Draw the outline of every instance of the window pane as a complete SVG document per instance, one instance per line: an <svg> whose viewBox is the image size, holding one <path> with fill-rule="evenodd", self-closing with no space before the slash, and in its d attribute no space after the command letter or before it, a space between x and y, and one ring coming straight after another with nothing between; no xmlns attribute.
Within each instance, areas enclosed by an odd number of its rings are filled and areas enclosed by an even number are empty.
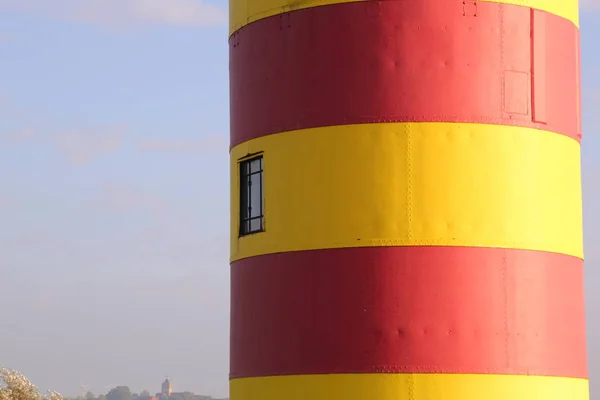
<svg viewBox="0 0 600 400"><path fill-rule="evenodd" d="M242 177L242 178L248 175L249 173L249 164L247 161L245 162L240 163L240 177Z"/></svg>
<svg viewBox="0 0 600 400"><path fill-rule="evenodd" d="M250 221L250 231L258 231L262 229L262 218L258 218Z"/></svg>
<svg viewBox="0 0 600 400"><path fill-rule="evenodd" d="M249 209L248 211L249 204L248 191L249 187L248 185L250 177L246 176L241 177L240 198L240 214L242 219L247 219L249 216ZM247 163L242 165L247 166Z"/></svg>
<svg viewBox="0 0 600 400"><path fill-rule="evenodd" d="M250 173L252 173L260 171L261 162L261 158L257 159L255 159L250 161Z"/></svg>
<svg viewBox="0 0 600 400"><path fill-rule="evenodd" d="M240 163L240 235L257 232L264 230L263 217L264 213L263 180L262 171L263 165L262 156L257 158L246 160Z"/></svg>
<svg viewBox="0 0 600 400"><path fill-rule="evenodd" d="M262 215L262 206L261 202L262 188L262 181L261 177L262 173L251 175L250 179L251 179L250 203L251 209L251 213L250 217L257 217Z"/></svg>

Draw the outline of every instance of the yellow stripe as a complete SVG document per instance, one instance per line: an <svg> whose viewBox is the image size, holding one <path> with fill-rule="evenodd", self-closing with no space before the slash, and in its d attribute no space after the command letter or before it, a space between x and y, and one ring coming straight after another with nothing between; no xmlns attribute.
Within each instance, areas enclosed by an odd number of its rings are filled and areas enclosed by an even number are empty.
<svg viewBox="0 0 600 400"><path fill-rule="evenodd" d="M369 1L367 0L230 0L230 35L239 29L248 24L261 19L287 12L314 7L328 5L361 1ZM480 0L482 1L516 5L533 8L548 12L570 20L577 26L579 26L579 8L578 0ZM442 1L452 1L450 0L439 0Z"/></svg>
<svg viewBox="0 0 600 400"><path fill-rule="evenodd" d="M316 128L270 135L242 143L231 150L231 250L232 260L269 253L299 250L371 246L434 245L498 247L549 251L583 257L580 146L578 142L563 135L533 129L496 125L440 123L384 123ZM246 155L264 150L265 232L239 238L239 171L237 160Z"/></svg>
<svg viewBox="0 0 600 400"><path fill-rule="evenodd" d="M230 400L237 400L368 400L567 400L589 400L589 383L585 379L515 375L413 374L349 374L347 375L301 375L234 379L230 381Z"/></svg>

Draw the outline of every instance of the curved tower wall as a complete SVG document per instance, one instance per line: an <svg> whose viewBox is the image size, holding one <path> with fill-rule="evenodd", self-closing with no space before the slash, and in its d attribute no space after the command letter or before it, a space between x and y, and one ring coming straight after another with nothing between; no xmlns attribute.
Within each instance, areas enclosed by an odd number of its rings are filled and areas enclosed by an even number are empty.
<svg viewBox="0 0 600 400"><path fill-rule="evenodd" d="M588 400L583 284L582 213L580 161L580 87L578 5L576 0L388 0L384 1L294 0L230 0L231 182L231 400ZM264 211L263 232L241 236L240 187L246 180L239 162L261 155L264 190L260 206Z"/></svg>

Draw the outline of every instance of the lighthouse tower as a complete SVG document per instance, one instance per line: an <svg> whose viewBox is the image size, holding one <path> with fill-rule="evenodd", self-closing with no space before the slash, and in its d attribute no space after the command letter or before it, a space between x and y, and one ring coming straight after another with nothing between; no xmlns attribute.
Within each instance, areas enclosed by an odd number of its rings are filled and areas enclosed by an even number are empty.
<svg viewBox="0 0 600 400"><path fill-rule="evenodd" d="M581 136L578 7L577 0L230 0L231 188L231 334L230 399L241 400L589 400L584 307L580 140Z"/></svg>

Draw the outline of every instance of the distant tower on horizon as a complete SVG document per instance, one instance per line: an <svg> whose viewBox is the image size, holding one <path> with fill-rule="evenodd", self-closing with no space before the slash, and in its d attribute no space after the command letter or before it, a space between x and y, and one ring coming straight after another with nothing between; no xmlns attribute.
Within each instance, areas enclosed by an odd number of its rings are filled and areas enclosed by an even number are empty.
<svg viewBox="0 0 600 400"><path fill-rule="evenodd" d="M168 376L162 384L161 389L161 395L165 397L169 397L170 396L172 392L173 386L170 380L169 381L169 377Z"/></svg>

